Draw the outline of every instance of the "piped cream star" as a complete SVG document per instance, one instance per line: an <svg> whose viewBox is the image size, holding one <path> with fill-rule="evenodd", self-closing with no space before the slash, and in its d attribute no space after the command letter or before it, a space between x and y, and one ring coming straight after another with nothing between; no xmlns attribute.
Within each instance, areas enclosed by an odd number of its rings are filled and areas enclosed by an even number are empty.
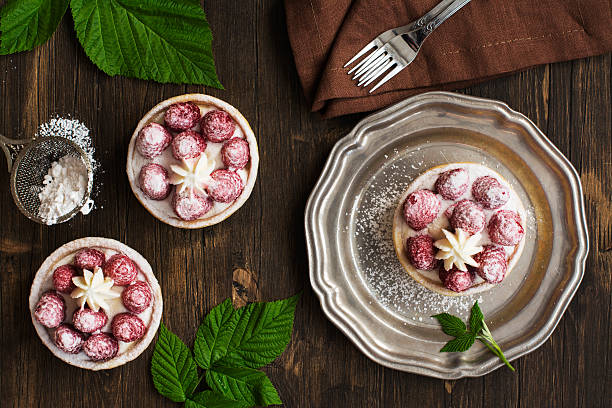
<svg viewBox="0 0 612 408"><path fill-rule="evenodd" d="M78 276L72 278L73 283L78 287L72 291L70 296L75 299L82 309L86 302L92 310L97 311L101 308L108 312L110 311L110 307L107 302L107 300L118 298L121 294L112 290L114 282L112 278L104 277L102 268L96 267L93 273L88 270L83 270L84 276Z"/></svg>
<svg viewBox="0 0 612 408"><path fill-rule="evenodd" d="M470 236L467 232L457 227L455 234L443 229L442 230L446 238L434 242L434 246L440 249L434 258L444 260L444 268L448 271L455 265L460 271L467 271L466 265L477 267L479 264L471 257L483 250L482 246L476 245L480 238L479 232Z"/></svg>
<svg viewBox="0 0 612 408"><path fill-rule="evenodd" d="M203 195L206 195L205 188L209 180L209 176L214 169L214 165L213 161L209 159L206 153L202 153L197 158L184 160L182 161L182 165L169 165L173 173L170 179L171 184L179 186L179 193L182 193L186 190L196 191Z"/></svg>

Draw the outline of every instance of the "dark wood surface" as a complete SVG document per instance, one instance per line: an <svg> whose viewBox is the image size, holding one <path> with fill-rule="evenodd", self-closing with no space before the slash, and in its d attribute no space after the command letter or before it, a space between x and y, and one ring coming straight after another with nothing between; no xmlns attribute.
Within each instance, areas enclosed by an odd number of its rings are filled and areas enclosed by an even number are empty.
<svg viewBox="0 0 612 408"><path fill-rule="evenodd" d="M215 37L214 52L224 91L191 86L167 85L105 75L89 61L76 39L70 18L65 18L51 41L31 52L0 58L0 133L10 137L27 137L54 114L71 115L85 122L94 133L97 155L104 169L95 212L54 227L38 226L18 213L9 193L9 176L0 163L0 343L0 406L26 406L153 407L174 405L156 393L149 372L152 346L132 363L106 372L91 372L69 366L53 356L38 339L29 317L28 296L35 270L52 251L68 241L85 236L102 236L117 239L136 249L150 261L161 284L165 302L163 322L191 346L198 324L210 309L232 293L233 281L250 282L249 300L273 300L305 291L298 306L292 342L283 355L266 369L287 407L397 407L403 406L538 407L610 407L612 362L610 317L612 261L612 152L611 55L607 55L537 68L467 89L465 93L502 100L531 118L573 163L583 181L591 245L584 280L551 338L537 350L515 362L516 374L502 368L481 378L443 381L384 368L369 360L325 317L309 283L303 224L304 204L334 143L364 116L360 114L327 121L312 113L301 91L287 39L282 1L207 1L205 8ZM261 157L259 177L252 196L245 206L225 222L210 228L193 231L175 229L155 220L135 199L123 171L129 137L142 115L160 100L182 93L204 91L235 105L250 122L258 138Z"/></svg>

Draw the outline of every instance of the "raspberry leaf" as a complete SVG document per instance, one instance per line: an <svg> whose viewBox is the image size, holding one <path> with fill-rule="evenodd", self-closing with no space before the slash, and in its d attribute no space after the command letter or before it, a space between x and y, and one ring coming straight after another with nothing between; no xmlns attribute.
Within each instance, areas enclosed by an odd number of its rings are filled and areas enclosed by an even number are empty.
<svg viewBox="0 0 612 408"><path fill-rule="evenodd" d="M450 341L439 351L442 352L461 352L466 351L472 346L475 341L476 337L473 333L466 332L461 335Z"/></svg>
<svg viewBox="0 0 612 408"><path fill-rule="evenodd" d="M474 333L479 333L483 327L484 317L482 312L479 306L477 300L471 309L471 313L469 322L470 326L470 331Z"/></svg>
<svg viewBox="0 0 612 408"><path fill-rule="evenodd" d="M190 0L117 0L103 1L71 0L70 4L77 36L89 58L102 70L112 77L117 74L162 82L198 84L222 88L216 73L212 52L212 34L203 10L198 2Z"/></svg>
<svg viewBox="0 0 612 408"><path fill-rule="evenodd" d="M198 329L194 346L194 357L196 362L201 368L208 369L217 361L225 355L238 321L234 313L234 309L230 297L222 303L212 309Z"/></svg>
<svg viewBox="0 0 612 408"><path fill-rule="evenodd" d="M275 388L264 372L259 371L251 368L238 368L216 367L216 366L206 371L206 381L213 391L217 392L231 399L246 402L249 406L258 405L265 406L275 404L283 404Z"/></svg>
<svg viewBox="0 0 612 408"><path fill-rule="evenodd" d="M12 0L7 2L0 12L0 55L12 54L17 52L30 50L37 46L41 45L50 39L66 11L69 4L69 0L31 0L27 1L19 0Z"/></svg>
<svg viewBox="0 0 612 408"><path fill-rule="evenodd" d="M156 343L151 365L151 370L154 384L159 393L175 402L183 402L192 394L198 383L197 367L187 346L174 334L167 329L163 323L161 323L158 339Z"/></svg>
<svg viewBox="0 0 612 408"><path fill-rule="evenodd" d="M207 389L206 391L200 392L187 399L185 403L185 408L245 408L250 406L243 401L236 401L228 398L220 394Z"/></svg>
<svg viewBox="0 0 612 408"><path fill-rule="evenodd" d="M432 316L437 319L442 327L443 332L450 336L457 337L463 335L466 331L466 326L462 320L455 316L451 315L447 313L443 313Z"/></svg>

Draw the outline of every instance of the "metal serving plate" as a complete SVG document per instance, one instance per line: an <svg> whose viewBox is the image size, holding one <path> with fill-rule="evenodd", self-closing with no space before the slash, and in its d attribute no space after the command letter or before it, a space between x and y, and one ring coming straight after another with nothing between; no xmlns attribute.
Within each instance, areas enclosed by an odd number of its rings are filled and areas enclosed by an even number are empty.
<svg viewBox="0 0 612 408"><path fill-rule="evenodd" d="M508 358L512 360L536 349L550 336L581 282L588 246L582 191L579 177L570 163L529 119L500 102L445 92L433 92L415 96L364 119L334 147L321 176L308 201L305 220L311 282L327 316L372 360L395 369L446 379L483 375L501 366L502 362L479 343L465 353L439 353L440 349L448 339L431 315L446 311L466 318L474 301L478 300L487 319L487 324ZM497 171L512 185L527 209L525 248L511 275L493 289L473 296L444 297L421 287L408 276L395 256L391 229L393 213L400 195L414 178L429 168L446 163L466 161L482 163Z"/></svg>

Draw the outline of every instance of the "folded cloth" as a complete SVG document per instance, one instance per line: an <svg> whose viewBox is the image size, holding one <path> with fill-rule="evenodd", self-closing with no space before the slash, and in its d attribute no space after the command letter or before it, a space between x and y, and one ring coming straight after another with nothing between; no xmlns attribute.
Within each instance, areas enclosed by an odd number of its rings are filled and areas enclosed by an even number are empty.
<svg viewBox="0 0 612 408"><path fill-rule="evenodd" d="M420 92L432 90L459 88L538 65L601 54L612 50L612 0L473 0L445 22L430 35L414 62L372 94L366 89L358 88L342 66L364 46L383 31L406 24L420 17L436 5L438 0L284 0L289 37L297 69L305 94L312 102L312 111L320 111L325 118L378 109Z"/></svg>

